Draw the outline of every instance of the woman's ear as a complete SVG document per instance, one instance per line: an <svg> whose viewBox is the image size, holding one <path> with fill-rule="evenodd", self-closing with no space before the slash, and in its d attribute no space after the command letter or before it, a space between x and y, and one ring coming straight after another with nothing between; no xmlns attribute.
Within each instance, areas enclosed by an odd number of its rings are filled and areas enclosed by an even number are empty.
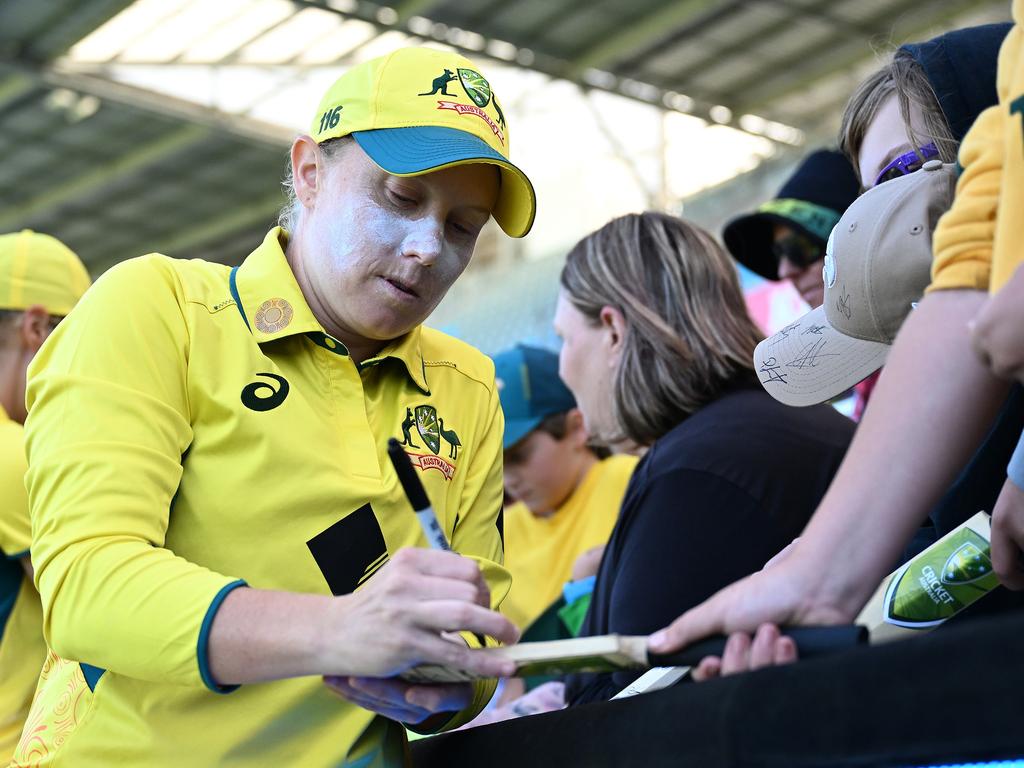
<svg viewBox="0 0 1024 768"><path fill-rule="evenodd" d="M291 150L292 180L295 196L306 209L311 208L322 181L323 161L323 156L318 147L310 136L299 136L294 141Z"/></svg>
<svg viewBox="0 0 1024 768"><path fill-rule="evenodd" d="M600 326L605 333L609 351L616 357L621 350L624 343L626 331L626 323L623 313L616 307L606 304L601 310L599 316Z"/></svg>

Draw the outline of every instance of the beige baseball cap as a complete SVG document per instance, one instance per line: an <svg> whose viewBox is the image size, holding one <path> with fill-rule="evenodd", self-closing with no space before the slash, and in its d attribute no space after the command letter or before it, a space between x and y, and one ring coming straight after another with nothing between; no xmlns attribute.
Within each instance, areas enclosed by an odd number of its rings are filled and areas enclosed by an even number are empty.
<svg viewBox="0 0 1024 768"><path fill-rule="evenodd" d="M808 406L832 399L881 368L902 323L929 284L932 258L931 236L940 218L952 206L956 182L955 165L933 160L925 163L921 170L884 183L867 191L850 206L833 230L827 245L823 273L825 287L824 304L760 343L755 349L754 363L763 387L777 400L791 406Z"/></svg>

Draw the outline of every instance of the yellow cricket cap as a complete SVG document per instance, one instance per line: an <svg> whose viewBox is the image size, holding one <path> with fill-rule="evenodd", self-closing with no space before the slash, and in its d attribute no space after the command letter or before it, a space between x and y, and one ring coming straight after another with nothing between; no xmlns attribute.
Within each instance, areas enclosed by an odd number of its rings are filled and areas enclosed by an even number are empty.
<svg viewBox="0 0 1024 768"><path fill-rule="evenodd" d="M326 92L313 119L310 134L317 143L351 134L366 154L382 169L395 176L414 176L457 165L482 162L499 166L502 187L492 216L508 236L521 237L528 233L535 219L536 203L534 188L525 174L509 161L509 134L504 114L488 82L474 63L458 54L426 48L404 48L356 66L340 77Z"/></svg>
<svg viewBox="0 0 1024 768"><path fill-rule="evenodd" d="M65 245L54 237L26 229L19 232L0 235L0 309L24 310L34 305L42 305L50 315L66 316L91 284L90 276L78 256Z"/></svg>

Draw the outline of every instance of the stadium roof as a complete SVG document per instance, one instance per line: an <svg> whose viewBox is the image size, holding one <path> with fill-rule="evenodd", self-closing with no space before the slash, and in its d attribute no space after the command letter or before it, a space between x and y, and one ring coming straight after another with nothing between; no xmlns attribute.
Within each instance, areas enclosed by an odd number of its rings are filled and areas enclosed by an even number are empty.
<svg viewBox="0 0 1024 768"><path fill-rule="evenodd" d="M116 261L151 250L234 262L261 238L282 202L279 185L288 141L302 126L290 109L292 103L316 103L324 75L404 44L423 42L451 47L500 67L530 70L545 84L559 79L734 128L780 145L800 145L807 136L826 137L852 84L874 66L871 51L882 43L922 37L958 24L1008 19L1008 2L991 0L635 0L407 0L390 5L364 0L217 0L4 0L0 16L0 232L27 226L54 234L77 249L95 274Z"/></svg>

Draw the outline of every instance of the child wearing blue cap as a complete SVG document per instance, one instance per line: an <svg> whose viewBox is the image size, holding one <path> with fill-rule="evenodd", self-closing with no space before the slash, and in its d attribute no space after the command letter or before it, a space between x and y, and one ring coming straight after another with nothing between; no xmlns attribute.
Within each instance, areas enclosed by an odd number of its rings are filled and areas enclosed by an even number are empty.
<svg viewBox="0 0 1024 768"><path fill-rule="evenodd" d="M505 566L512 575L512 586L501 611L521 628L526 629L560 597L564 584L572 579L574 562L582 555L607 542L637 458L623 455L609 456L607 450L591 447L575 399L558 377L558 354L535 347L519 345L494 357L499 394L506 422L503 444L505 487L515 502L505 512Z"/></svg>

